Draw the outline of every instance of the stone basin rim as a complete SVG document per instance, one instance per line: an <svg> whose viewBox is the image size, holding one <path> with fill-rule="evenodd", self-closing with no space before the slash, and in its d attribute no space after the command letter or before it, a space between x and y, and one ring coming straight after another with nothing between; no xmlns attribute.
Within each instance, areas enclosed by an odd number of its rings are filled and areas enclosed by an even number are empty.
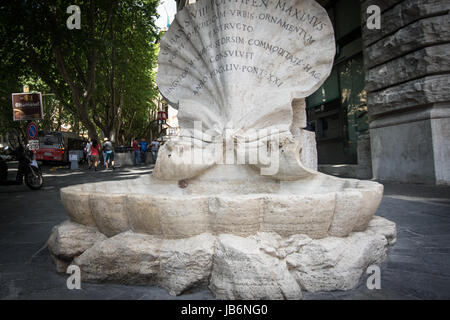
<svg viewBox="0 0 450 320"><path fill-rule="evenodd" d="M377 182L352 180L354 186L346 188L341 184L342 190L320 193L306 193L296 194L292 192L277 193L223 194L182 194L177 184L173 181L163 186L168 194L127 192L117 187L120 182L107 182L116 184L112 187L121 192L96 191L95 187L105 187L105 182L95 183L91 191L82 189L83 185L72 186L61 189L61 199L72 221L83 225L95 227L102 233L109 237L128 230L140 233L160 236L170 239L186 238L208 232L214 234L227 233L242 236L249 236L261 232L274 232L284 236L290 236L296 234L304 234L314 239L318 239L330 236L346 237L352 232L365 230L381 202L383 186ZM122 182L124 186L131 186L125 182L139 183L139 178ZM175 190L175 194L170 194L170 190ZM141 191L149 186L143 185Z"/></svg>

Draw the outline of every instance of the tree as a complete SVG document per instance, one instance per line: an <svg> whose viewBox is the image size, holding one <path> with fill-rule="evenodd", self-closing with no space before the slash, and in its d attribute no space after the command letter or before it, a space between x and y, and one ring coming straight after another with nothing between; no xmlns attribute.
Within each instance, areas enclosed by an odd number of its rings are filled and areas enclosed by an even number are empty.
<svg viewBox="0 0 450 320"><path fill-rule="evenodd" d="M79 120L88 131L90 136L98 138L98 127L107 135L121 130L121 115L134 115L128 108L133 109L132 102L139 103L140 108L144 107L143 102L154 94L151 71L156 63L154 43L158 36L154 21L158 0L115 0L92 0L76 1L81 10L81 29L69 30L66 25L67 14L66 9L72 1L61 0L55 1L30 0L12 1L5 0L0 3L0 32L1 40L0 59L8 62L9 67L22 69L15 74L25 71L31 72L39 76L50 89L66 111L72 113L76 124ZM140 88L139 81L143 81L146 88L142 93L136 91ZM139 69L139 58L143 63L143 67ZM139 99L132 98L135 93Z"/></svg>
<svg viewBox="0 0 450 320"><path fill-rule="evenodd" d="M154 66L156 65L157 49L155 42L157 34L153 32L154 28L149 24L149 19L145 18L146 14L140 7L130 7L124 3L118 3L113 8L110 23L106 30L106 47L99 56L99 66L97 76L98 87L95 93L94 104L95 115L93 118L95 122L107 136L114 138L122 142L129 141L136 129L142 129L142 121L148 118L148 110L155 107L152 102L153 98L157 96L155 81ZM151 42L145 39L153 39Z"/></svg>

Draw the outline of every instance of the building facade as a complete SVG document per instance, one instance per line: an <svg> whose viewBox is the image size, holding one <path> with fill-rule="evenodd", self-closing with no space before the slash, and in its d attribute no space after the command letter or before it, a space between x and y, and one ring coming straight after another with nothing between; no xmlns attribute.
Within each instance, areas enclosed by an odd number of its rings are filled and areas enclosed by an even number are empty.
<svg viewBox="0 0 450 320"><path fill-rule="evenodd" d="M334 25L337 51L334 66L330 76L321 88L307 99L307 110L309 127L316 132L316 137L320 171L338 175L361 178L374 178L381 181L450 185L450 1L444 0L317 0L327 11ZM377 9L380 13L380 28L369 29L367 21L376 19ZM178 11L194 0L178 0Z"/></svg>

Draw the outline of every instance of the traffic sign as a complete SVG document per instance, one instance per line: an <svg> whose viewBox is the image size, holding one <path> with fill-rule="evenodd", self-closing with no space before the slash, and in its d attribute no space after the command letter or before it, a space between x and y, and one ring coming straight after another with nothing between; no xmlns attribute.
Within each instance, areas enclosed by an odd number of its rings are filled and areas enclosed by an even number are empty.
<svg viewBox="0 0 450 320"><path fill-rule="evenodd" d="M40 147L39 140L30 140L29 143L29 149L35 151L33 150L38 150Z"/></svg>
<svg viewBox="0 0 450 320"><path fill-rule="evenodd" d="M38 135L38 126L33 122L32 122L28 124L27 131L28 138L29 140L33 140L37 139Z"/></svg>

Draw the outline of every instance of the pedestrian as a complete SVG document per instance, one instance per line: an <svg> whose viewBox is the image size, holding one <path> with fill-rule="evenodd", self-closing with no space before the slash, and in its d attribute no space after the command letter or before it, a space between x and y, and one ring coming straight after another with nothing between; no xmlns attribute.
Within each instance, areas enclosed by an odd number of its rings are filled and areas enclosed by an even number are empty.
<svg viewBox="0 0 450 320"><path fill-rule="evenodd" d="M140 149L139 142L138 138L134 138L133 143L132 141L133 155L133 163L134 165L141 164L140 157Z"/></svg>
<svg viewBox="0 0 450 320"><path fill-rule="evenodd" d="M106 154L105 150L102 150L103 161L103 165L104 167L108 166L106 164ZM103 144L103 143L107 141L107 138L104 138L103 141L102 146Z"/></svg>
<svg viewBox="0 0 450 320"><path fill-rule="evenodd" d="M151 141L150 147L153 157L155 164L156 162L158 153L159 147L160 149L160 144L156 137L152 142Z"/></svg>
<svg viewBox="0 0 450 320"><path fill-rule="evenodd" d="M92 144L92 140L86 143L85 149L87 160L89 170L91 170L92 166L92 158L91 160L92 153L91 148Z"/></svg>
<svg viewBox="0 0 450 320"><path fill-rule="evenodd" d="M97 171L97 169L99 158L100 146L97 140L95 139L92 140L91 149L91 161L93 162L95 171Z"/></svg>
<svg viewBox="0 0 450 320"><path fill-rule="evenodd" d="M105 155L105 165L106 169L108 169L110 164L113 170L115 170L114 161L114 148L112 143L107 137L103 140L105 141L102 146L102 149Z"/></svg>
<svg viewBox="0 0 450 320"><path fill-rule="evenodd" d="M144 165L146 164L146 159L148 143L145 138L142 138L140 142L139 143L141 156L141 160Z"/></svg>

